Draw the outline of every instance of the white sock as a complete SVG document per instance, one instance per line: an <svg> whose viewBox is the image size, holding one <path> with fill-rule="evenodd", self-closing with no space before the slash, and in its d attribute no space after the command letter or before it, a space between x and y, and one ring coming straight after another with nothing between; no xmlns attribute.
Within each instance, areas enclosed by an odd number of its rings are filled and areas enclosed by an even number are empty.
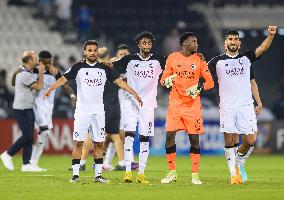
<svg viewBox="0 0 284 200"><path fill-rule="evenodd" d="M240 167L241 162L244 160L244 155L239 152L237 152L236 157L235 167L237 168L241 168Z"/></svg>
<svg viewBox="0 0 284 200"><path fill-rule="evenodd" d="M44 131L43 131L38 135L36 143L33 148L33 150L31 158L30 163L37 166L38 164L38 160L39 162L40 157L42 154L44 147L45 144L47 140L50 133L50 130L46 130Z"/></svg>
<svg viewBox="0 0 284 200"><path fill-rule="evenodd" d="M133 153L133 146L134 138L130 136L129 136L125 137L124 151L125 163L126 168L126 172L131 172L131 160L132 162L131 158Z"/></svg>
<svg viewBox="0 0 284 200"><path fill-rule="evenodd" d="M131 158L130 157L131 162L135 162L134 155L134 151L132 151Z"/></svg>
<svg viewBox="0 0 284 200"><path fill-rule="evenodd" d="M139 159L139 174L144 174L145 169L147 162L149 154L149 142L140 142L140 146Z"/></svg>
<svg viewBox="0 0 284 200"><path fill-rule="evenodd" d="M102 174L102 170L103 164L95 164L95 177L101 176Z"/></svg>
<svg viewBox="0 0 284 200"><path fill-rule="evenodd" d="M245 163L248 157L249 157L252 152L254 148L254 146L251 146L246 155L244 156L243 157L243 158L240 164L243 165L245 165Z"/></svg>
<svg viewBox="0 0 284 200"><path fill-rule="evenodd" d="M116 152L114 143L112 142L110 143L109 144L109 145L107 149L106 154L104 158L104 164L108 165L112 165L112 161L114 157Z"/></svg>
<svg viewBox="0 0 284 200"><path fill-rule="evenodd" d="M80 164L75 164L73 165L72 166L73 172L73 176L76 175L80 176L79 175Z"/></svg>
<svg viewBox="0 0 284 200"><path fill-rule="evenodd" d="M231 148L227 148L223 149L225 150L225 157L227 160L228 165L231 176L236 176L236 171L235 167L236 157L234 152L234 148L232 146Z"/></svg>
<svg viewBox="0 0 284 200"><path fill-rule="evenodd" d="M86 160L80 160L80 166L82 166L86 164Z"/></svg>

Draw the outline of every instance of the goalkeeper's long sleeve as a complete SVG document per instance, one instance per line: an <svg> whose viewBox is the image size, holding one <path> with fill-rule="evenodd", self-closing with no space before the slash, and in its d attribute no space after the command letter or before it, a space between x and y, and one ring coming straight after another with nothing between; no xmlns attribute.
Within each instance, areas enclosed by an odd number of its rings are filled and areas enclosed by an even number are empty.
<svg viewBox="0 0 284 200"><path fill-rule="evenodd" d="M203 84L203 90L207 90L213 88L214 86L214 82L211 74L209 70L207 65L203 67L201 71L201 76L204 78L205 82Z"/></svg>
<svg viewBox="0 0 284 200"><path fill-rule="evenodd" d="M162 76L160 80L160 83L163 87L164 85L164 80L171 75L173 75L173 70L171 66L170 59L167 59L165 69L163 72Z"/></svg>

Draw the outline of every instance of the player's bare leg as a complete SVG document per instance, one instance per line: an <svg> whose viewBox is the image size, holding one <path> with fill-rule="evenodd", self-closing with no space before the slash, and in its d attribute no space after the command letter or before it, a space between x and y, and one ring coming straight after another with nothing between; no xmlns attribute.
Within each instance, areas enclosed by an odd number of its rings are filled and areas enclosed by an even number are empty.
<svg viewBox="0 0 284 200"><path fill-rule="evenodd" d="M202 184L202 183L199 178L198 173L199 169L200 157L200 147L199 138L199 134L189 134L189 140L191 145L190 150L190 156L192 163L192 183L198 185Z"/></svg>
<svg viewBox="0 0 284 200"><path fill-rule="evenodd" d="M117 170L125 170L124 154L123 149L123 144L119 135L120 134L110 134L111 136L111 138L114 144L116 152L117 152L118 159L118 161L119 159L118 164L115 168ZM117 168L121 167L120 168L120 169Z"/></svg>
<svg viewBox="0 0 284 200"><path fill-rule="evenodd" d="M224 133L225 147L224 149L225 153L225 157L227 161L229 170L230 171L231 179L231 184L239 184L239 178L237 177L236 166L236 155L234 151L234 134L232 133Z"/></svg>
<svg viewBox="0 0 284 200"><path fill-rule="evenodd" d="M73 175L70 181L71 182L78 182L79 180L79 174L80 162L82 151L83 141L74 141L74 147L72 153L72 165Z"/></svg>
<svg viewBox="0 0 284 200"><path fill-rule="evenodd" d="M102 176L103 160L104 145L103 142L94 142L94 154L93 152L94 157L95 169L95 174L94 181L96 182L105 183L109 183L110 181Z"/></svg>
<svg viewBox="0 0 284 200"><path fill-rule="evenodd" d="M233 138L234 146L233 144L235 154L236 154L238 149L239 143L239 135L236 133L233 134Z"/></svg>
<svg viewBox="0 0 284 200"><path fill-rule="evenodd" d="M104 143L104 154L105 154L104 156L103 169L107 171L109 171L113 170L112 161L115 154L115 147L113 142L112 141L111 136L110 134L106 134L106 139Z"/></svg>
<svg viewBox="0 0 284 200"><path fill-rule="evenodd" d="M92 147L93 143L93 142L90 138L90 134L88 133L85 140L83 144L82 150L82 154L80 162L80 170L85 171L86 169L86 163L89 152L91 147Z"/></svg>
<svg viewBox="0 0 284 200"><path fill-rule="evenodd" d="M166 184L173 182L175 182L177 178L176 165L176 147L175 140L176 132L174 131L170 131L166 133L166 142L165 146L166 150L166 155L168 166L168 173L165 178L161 179L161 183Z"/></svg>

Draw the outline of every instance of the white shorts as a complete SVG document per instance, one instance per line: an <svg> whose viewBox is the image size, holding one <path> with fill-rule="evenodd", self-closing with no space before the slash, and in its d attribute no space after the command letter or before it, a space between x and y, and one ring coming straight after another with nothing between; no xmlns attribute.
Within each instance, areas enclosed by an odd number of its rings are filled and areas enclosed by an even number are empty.
<svg viewBox="0 0 284 200"><path fill-rule="evenodd" d="M105 115L91 114L93 115L81 115L75 114L73 140L76 141L85 141L86 137L89 131L90 137L90 139L95 142L104 142L105 140Z"/></svg>
<svg viewBox="0 0 284 200"><path fill-rule="evenodd" d="M48 111L46 110L37 108L36 110L34 107L35 121L36 127L41 128L39 127L47 126L49 130L50 129L54 128L53 127L52 118L52 110L54 109L49 109Z"/></svg>
<svg viewBox="0 0 284 200"><path fill-rule="evenodd" d="M220 108L220 132L231 133L246 134L246 135L250 134L254 134L255 131L257 131L257 121L253 103L248 105L238 106L239 107L232 108L228 108L224 109Z"/></svg>
<svg viewBox="0 0 284 200"><path fill-rule="evenodd" d="M127 116L127 113L125 113L125 108L126 110L127 105L129 105L129 102L127 102L127 96L126 91L122 90L124 89L119 89L118 91L118 95L120 106L121 115L120 122L120 130L124 130L126 126L125 120L125 116Z"/></svg>
<svg viewBox="0 0 284 200"><path fill-rule="evenodd" d="M128 105L125 109L125 113L127 113L124 120L126 125L124 130L127 131L136 132L136 128L138 123L138 131L139 135L148 136L154 136L154 108L148 108L144 105L143 107L138 106L137 104L132 102L132 103Z"/></svg>

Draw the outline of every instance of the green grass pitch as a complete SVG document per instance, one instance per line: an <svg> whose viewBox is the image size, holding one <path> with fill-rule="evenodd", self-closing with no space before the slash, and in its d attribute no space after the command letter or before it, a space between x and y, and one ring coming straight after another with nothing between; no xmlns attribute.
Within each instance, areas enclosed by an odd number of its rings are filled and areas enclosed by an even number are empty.
<svg viewBox="0 0 284 200"><path fill-rule="evenodd" d="M248 183L241 185L229 185L229 173L227 168L227 164L224 157L217 157L201 156L200 177L204 184L202 185L191 185L191 160L187 157L177 157L178 182L167 185L160 184L160 179L163 178L167 171L165 158L161 157L150 157L146 171L146 176L150 183L149 185L143 185L134 183L130 184L122 183L123 172L104 172L104 176L112 181L112 183L105 185L97 183L93 183L93 177L94 173L91 168L92 158L89 158L87 171L80 174L80 183L73 184L68 182L71 176L71 172L66 169L70 166L71 160L70 156L43 156L40 162L40 166L48 169L48 172L32 173L24 173L20 172L21 162L21 157L17 156L13 159L16 169L14 172L7 171L1 163L0 166L0 200L7 200L13 199L18 200L30 200L34 199L39 200L89 200L93 199L100 200L106 199L111 200L116 200L123 199L127 200L140 199L162 200L185 199L215 199L238 200L245 199L262 200L267 199L280 200L284 200L284 156L251 156L247 163L246 169L248 173L249 179ZM134 171L134 178L138 171Z"/></svg>

